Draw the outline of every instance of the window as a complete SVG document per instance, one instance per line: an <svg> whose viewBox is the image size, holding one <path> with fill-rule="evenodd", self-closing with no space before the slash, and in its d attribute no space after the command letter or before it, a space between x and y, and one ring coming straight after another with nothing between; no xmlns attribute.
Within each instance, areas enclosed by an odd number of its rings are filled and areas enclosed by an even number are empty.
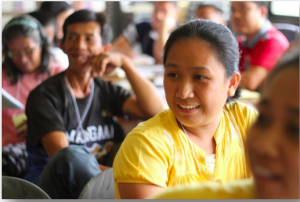
<svg viewBox="0 0 300 202"><path fill-rule="evenodd" d="M299 1L272 1L270 6L270 10L273 15L287 16L294 17L299 17Z"/></svg>

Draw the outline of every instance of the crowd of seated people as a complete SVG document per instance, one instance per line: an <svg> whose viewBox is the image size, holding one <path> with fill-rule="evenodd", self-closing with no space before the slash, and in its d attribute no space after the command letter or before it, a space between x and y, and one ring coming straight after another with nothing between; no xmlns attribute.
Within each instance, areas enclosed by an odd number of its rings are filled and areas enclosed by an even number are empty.
<svg viewBox="0 0 300 202"><path fill-rule="evenodd" d="M266 172L273 173L257 164L264 157L274 159L274 166L286 163L291 175L284 176L274 173L273 184L275 178L285 179L288 185L281 190L289 189L290 197L297 198L293 178L300 169L290 162L294 160L285 156L275 157L270 154L276 142L268 148L258 147L260 134L268 131L262 125L271 114L278 114L273 122L282 127L271 137L266 137L264 143L276 136L288 156L299 150L299 141L288 149L288 138L278 134L289 122L279 121L280 117L289 117L286 111L274 110L297 100L289 94L282 100L275 100L275 93L289 93L286 88L299 81L292 76L300 67L287 61L294 59L294 52L299 52L299 41L290 44L283 34L274 27L268 19L268 2L230 2L230 20L224 20L222 8L214 2L199 2L193 20L179 22L180 10L177 2L168 1L154 2L150 22L130 23L113 42L112 28L104 13L98 13L80 2L72 4L65 1L42 2L39 10L14 17L4 25L2 33L2 88L24 105L26 109L2 109L2 174L26 179L38 185L53 199L76 199L90 179L107 169L113 167L116 198L126 199L137 198L199 198L199 193L206 192L202 197L211 198L289 198L287 194L277 193L272 195L260 180ZM153 83L138 72L133 62L141 54L147 54L164 67L163 79L165 98L160 96ZM131 91L102 78L117 68L123 69L131 87ZM257 109L239 101L242 88L263 93ZM143 121L127 134L117 117L126 120L137 119ZM288 85L279 88L279 80ZM288 82L281 74L291 78ZM295 135L298 127L293 125ZM228 188L234 191L227 193ZM283 162L284 158L291 161ZM136 45L141 47L139 52Z"/></svg>

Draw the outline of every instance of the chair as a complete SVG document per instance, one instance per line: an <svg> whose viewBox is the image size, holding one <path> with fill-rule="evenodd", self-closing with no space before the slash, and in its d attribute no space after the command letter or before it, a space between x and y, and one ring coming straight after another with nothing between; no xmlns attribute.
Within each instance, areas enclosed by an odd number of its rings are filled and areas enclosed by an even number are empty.
<svg viewBox="0 0 300 202"><path fill-rule="evenodd" d="M6 176L2 176L2 199L50 199L46 192L45 192L40 188L34 184L30 182L20 178Z"/></svg>
<svg viewBox="0 0 300 202"><path fill-rule="evenodd" d="M274 23L274 26L285 35L289 42L291 42L297 39L299 39L299 26L297 26L292 24L282 23Z"/></svg>
<svg viewBox="0 0 300 202"><path fill-rule="evenodd" d="M114 181L113 174L113 170L112 168L102 171L102 172L95 176L87 183L83 189L80 194L79 199L115 199Z"/></svg>

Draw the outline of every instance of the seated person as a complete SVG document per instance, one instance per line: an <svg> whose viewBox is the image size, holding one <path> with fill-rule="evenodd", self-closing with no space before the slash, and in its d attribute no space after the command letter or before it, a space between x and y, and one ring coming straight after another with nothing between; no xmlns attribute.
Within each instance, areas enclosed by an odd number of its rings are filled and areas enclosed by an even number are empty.
<svg viewBox="0 0 300 202"><path fill-rule="evenodd" d="M118 37L113 43L113 51L121 52L134 59L137 53L133 50L133 46L137 43L141 46L141 52L150 56L154 57L157 63L162 63L162 55L164 46L169 36L170 32L176 27L176 23L179 17L179 11L178 13L176 2L168 1L156 1L158 2L153 2L154 6L154 10L152 14L151 22L142 22L135 25L131 23L123 32L123 34Z"/></svg>
<svg viewBox="0 0 300 202"><path fill-rule="evenodd" d="M195 13L195 17L198 18L207 19L221 24L226 25L227 24L223 17L223 11L220 5L217 4L217 2L201 2L198 7L198 8Z"/></svg>
<svg viewBox="0 0 300 202"><path fill-rule="evenodd" d="M27 15L23 15L12 18L4 27L2 33L2 44L4 56L2 66L2 88L25 106L30 91L43 81L51 76L63 71L63 68L58 64L50 60L50 54L48 50L49 46L47 36L40 23L35 19ZM25 145L26 127L26 117L23 109L2 109L2 175L24 178L27 154Z"/></svg>
<svg viewBox="0 0 300 202"><path fill-rule="evenodd" d="M29 13L29 15L30 15L38 20L42 25L47 34L50 44L49 50L51 53L51 55L52 59L58 63L59 63L65 68L67 68L69 64L68 58L66 54L58 47L54 46L54 41L56 30L56 20L55 16L51 12L45 11L34 11Z"/></svg>
<svg viewBox="0 0 300 202"><path fill-rule="evenodd" d="M293 51L284 58L282 56L282 63L278 64L271 72L266 81L261 95L261 99L258 105L259 117L248 133L246 145L249 155L250 163L254 176L254 180L241 180L223 184L221 186L214 183L206 183L195 185L172 188L154 197L156 199L299 199L299 45L295 52Z"/></svg>
<svg viewBox="0 0 300 202"><path fill-rule="evenodd" d="M231 16L230 20L232 28L237 34L241 35L238 39L241 54L240 65L239 65L242 77L241 83L242 87L252 91L258 91L262 84L268 73L274 66L278 59L288 47L289 43L285 36L271 24L267 18L268 10L267 6L269 2L261 1L250 1L234 2L231 2Z"/></svg>
<svg viewBox="0 0 300 202"><path fill-rule="evenodd" d="M235 38L226 26L208 20L196 19L180 27L172 32L166 44L163 61L165 66L164 81L164 88L167 102L170 109L161 112L153 118L140 124L128 134L116 156L113 164L116 198L128 199L141 198L147 198L164 190L169 187L207 181L223 182L252 177L245 153L243 141L246 137L246 132L257 116L256 110L249 106L233 100L239 96L239 90L240 74L238 68L239 56L238 45Z"/></svg>
<svg viewBox="0 0 300 202"><path fill-rule="evenodd" d="M103 31L105 20L103 15L97 14L90 10L79 10L70 15L66 20L63 27L64 37L60 46L68 56L70 64L67 70L45 81L30 93L26 108L26 114L28 118L28 134L27 138L28 168L25 178L41 187L52 199L63 199L78 198L81 191L88 181L103 170L107 169L113 158L109 152L115 144L121 143L125 135L120 125L115 119L116 115L133 118L147 119L155 115L163 109L163 103L154 86L147 80L138 74L128 58L120 54L110 54L106 53L108 45L102 44ZM123 69L134 91L134 95L123 88L104 81L100 78L103 74L112 72L117 66Z"/></svg>

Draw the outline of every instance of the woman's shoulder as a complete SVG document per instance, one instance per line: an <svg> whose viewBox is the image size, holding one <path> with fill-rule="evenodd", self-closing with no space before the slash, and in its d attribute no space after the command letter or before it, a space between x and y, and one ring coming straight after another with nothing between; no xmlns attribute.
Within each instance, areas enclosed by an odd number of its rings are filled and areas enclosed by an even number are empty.
<svg viewBox="0 0 300 202"><path fill-rule="evenodd" d="M150 139L160 139L165 136L166 133L170 133L167 131L169 131L168 127L173 124L175 124L172 122L174 122L172 118L173 115L170 109L167 109L162 111L155 116L146 121L140 123L129 133L127 137L140 136L138 137L143 136L143 138Z"/></svg>
<svg viewBox="0 0 300 202"><path fill-rule="evenodd" d="M248 104L237 101L233 102L231 102L226 104L225 106L229 111L237 116L257 116L257 110L252 106Z"/></svg>

